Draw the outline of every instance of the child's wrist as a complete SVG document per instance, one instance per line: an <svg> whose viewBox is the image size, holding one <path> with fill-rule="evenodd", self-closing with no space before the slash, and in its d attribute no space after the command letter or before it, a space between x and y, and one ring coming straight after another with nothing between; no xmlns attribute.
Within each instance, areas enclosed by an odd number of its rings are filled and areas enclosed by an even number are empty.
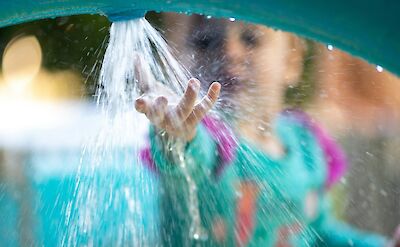
<svg viewBox="0 0 400 247"><path fill-rule="evenodd" d="M187 142L191 142L196 136L197 132L197 127L190 130L184 131L179 132L181 133L170 133L166 130L162 128L157 127L156 125L152 124L152 128L154 129L155 136L156 135L163 140L171 140L171 138L174 139L183 141Z"/></svg>
<svg viewBox="0 0 400 247"><path fill-rule="evenodd" d="M185 137L186 142L191 142L195 137L197 132L197 128L195 128L193 129L187 133L186 138Z"/></svg>

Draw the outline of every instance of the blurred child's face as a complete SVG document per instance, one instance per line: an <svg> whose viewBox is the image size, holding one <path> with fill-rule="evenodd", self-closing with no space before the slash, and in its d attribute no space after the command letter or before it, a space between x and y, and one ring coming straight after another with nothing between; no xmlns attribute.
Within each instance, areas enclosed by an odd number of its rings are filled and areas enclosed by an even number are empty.
<svg viewBox="0 0 400 247"><path fill-rule="evenodd" d="M228 23L225 42L225 53L227 57L227 61L226 68L229 75L238 78L238 82L244 86L241 99L245 107L247 103L263 106L266 110L279 110L282 104L285 90L288 85L297 81L302 69L302 51L300 41L293 36L287 33L271 29L264 26L244 24L240 23ZM253 99L249 101L249 97Z"/></svg>
<svg viewBox="0 0 400 247"><path fill-rule="evenodd" d="M208 87L211 82L217 80L221 82L222 86L221 97L222 101L228 104L235 100L233 104L240 105L241 109L245 108L249 110L257 109L257 105L262 105L264 109L278 108L277 104L282 102L285 88L290 83L296 82L302 68L302 45L300 40L287 33L271 29L264 26L247 24L225 20L209 19L199 16L186 17L185 23L190 27L183 32L176 32L185 36L185 45L188 54L194 55L189 58L191 71L204 83L203 88Z"/></svg>

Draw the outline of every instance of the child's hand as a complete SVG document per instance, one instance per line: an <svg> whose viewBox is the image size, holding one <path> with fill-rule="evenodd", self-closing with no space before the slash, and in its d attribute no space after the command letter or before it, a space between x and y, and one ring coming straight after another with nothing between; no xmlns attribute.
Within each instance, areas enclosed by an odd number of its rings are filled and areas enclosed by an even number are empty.
<svg viewBox="0 0 400 247"><path fill-rule="evenodd" d="M191 78L188 83L188 86L182 98L177 105L169 105L166 97L160 96L153 98L146 96L142 96L136 100L135 105L136 110L142 113L146 114L147 118L158 128L163 129L171 136L189 141L193 139L196 134L196 126L204 117L213 106L217 100L219 96L221 85L217 82L212 83L207 94L200 102L196 104L197 97L200 87L200 83L197 79Z"/></svg>

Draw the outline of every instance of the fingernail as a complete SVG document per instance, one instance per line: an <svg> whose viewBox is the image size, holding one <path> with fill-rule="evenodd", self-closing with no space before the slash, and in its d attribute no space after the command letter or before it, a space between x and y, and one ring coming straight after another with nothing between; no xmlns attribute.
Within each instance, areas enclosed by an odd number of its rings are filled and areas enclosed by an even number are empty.
<svg viewBox="0 0 400 247"><path fill-rule="evenodd" d="M216 84L221 85L220 82L216 81L212 81L214 82L211 84Z"/></svg>
<svg viewBox="0 0 400 247"><path fill-rule="evenodd" d="M218 85L216 86L217 88L215 89L220 90L221 89L221 85L218 81L214 81L212 84Z"/></svg>
<svg viewBox="0 0 400 247"><path fill-rule="evenodd" d="M135 101L135 105L136 109L140 110L143 109L145 101L144 103L144 100L141 98L140 98Z"/></svg>
<svg viewBox="0 0 400 247"><path fill-rule="evenodd" d="M189 85L193 90L197 91L199 89L200 85L199 81L197 79L193 78L189 80Z"/></svg>
<svg viewBox="0 0 400 247"><path fill-rule="evenodd" d="M168 103L168 101L166 97L162 96L158 97L156 100L156 104L163 105L169 104Z"/></svg>

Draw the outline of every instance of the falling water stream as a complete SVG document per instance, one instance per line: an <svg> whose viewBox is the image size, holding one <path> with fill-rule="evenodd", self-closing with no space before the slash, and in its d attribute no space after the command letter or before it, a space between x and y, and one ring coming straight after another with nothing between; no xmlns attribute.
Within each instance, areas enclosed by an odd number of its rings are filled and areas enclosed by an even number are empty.
<svg viewBox="0 0 400 247"><path fill-rule="evenodd" d="M145 116L134 109L135 101L141 95L162 95L167 97L170 104L175 104L181 98L191 75L176 59L160 33L149 24L145 18L135 20L116 22L111 25L109 41L101 68L96 95L98 109L106 120L97 137L87 142L83 149L81 162L73 188L74 199L64 208L66 219L63 227L68 228L61 240L62 246L137 246L158 246L162 229L159 208L162 203L157 202L163 179L151 179L144 171L144 166L139 153L148 138L149 123ZM158 138L168 158L179 167L182 178L182 186L185 186L178 198L186 198L182 200L176 199L172 203L177 204L177 210L187 210L190 217L183 219L188 225L187 240L192 243L204 243L213 238L203 224L200 207L198 186L191 168L195 161L184 155L185 143L169 137L161 130L156 130ZM286 222L297 222L302 218L293 207L289 208L292 202L282 199L284 203L274 204L270 203L263 209L263 213L278 221L280 216ZM272 173L272 183L258 182L262 191L270 191L265 195L272 198L286 194L278 179L282 172L278 166ZM248 171L263 175L264 166L256 165L262 163L251 150L246 150L246 156L251 162L252 168ZM308 240L317 235L312 229L303 229L299 236L309 246ZM153 203L146 204L144 197L152 198ZM289 232L296 232L296 227L288 226ZM248 168L246 163L240 168L244 170ZM271 185L277 190L272 193ZM176 188L162 188L167 190Z"/></svg>
<svg viewBox="0 0 400 247"><path fill-rule="evenodd" d="M110 226L104 226L102 217L106 210L120 214L122 205L128 205L132 212L126 215L116 228L117 236L109 243L116 245L150 246L154 244L145 241L149 234L128 218L139 218L144 214L148 214L149 209L143 209L140 205L140 198L135 198L146 190L151 191L155 185L141 181L132 184L129 179L145 179L137 170L137 164L141 163L137 154L139 139L146 138L137 134L137 130L147 123L145 118L134 110L134 101L142 94L169 94L170 103L178 100L182 95L190 76L187 70L176 61L163 37L143 18L133 20L113 23L110 30L110 38L101 69L96 96L98 107L107 120L99 135L85 146L74 190L75 201L70 203L66 209L68 232L63 236L62 245L75 246L83 239L75 239L82 235L87 235L83 242L88 246L105 245L98 242L99 237L96 229ZM198 203L196 184L192 178L187 168L187 161L183 155L184 145L175 140L168 140L168 147L174 149L175 161L181 169L188 187L187 201L178 203L186 203L191 217L190 232L188 238L199 240L207 238L202 226ZM121 162L118 168L124 174L132 174L123 180L117 175L107 174L106 179L102 178L96 179L94 174L100 170L108 169L104 167L106 162L111 163ZM109 183L128 180L123 186L117 188L107 187ZM132 150L122 148L128 143L134 143L136 154ZM76 205L81 212L71 216L71 209ZM74 220L80 223L76 224L69 224ZM82 174L89 174L89 180ZM155 226L151 230L156 234Z"/></svg>

